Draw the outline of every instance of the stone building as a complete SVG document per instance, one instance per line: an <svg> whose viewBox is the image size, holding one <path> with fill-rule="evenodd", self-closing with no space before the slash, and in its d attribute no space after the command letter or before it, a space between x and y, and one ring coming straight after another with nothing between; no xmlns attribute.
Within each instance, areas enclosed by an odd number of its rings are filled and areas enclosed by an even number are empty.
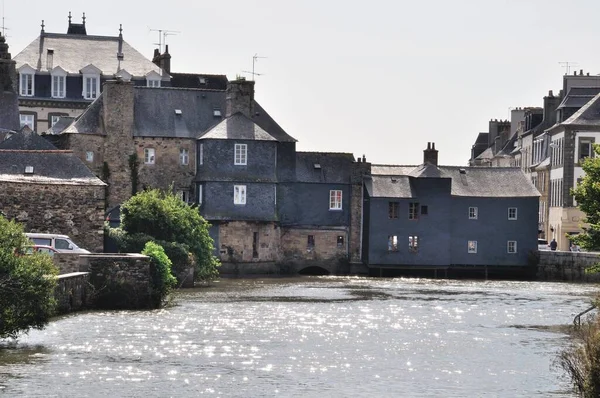
<svg viewBox="0 0 600 398"><path fill-rule="evenodd" d="M56 33L46 32L43 21L40 35L14 57L19 78L15 87L19 96L20 126L27 125L36 132L44 132L53 127L61 117L77 117L100 95L104 81L118 78L139 86L158 87L169 84L170 76L150 60L145 57L124 40L121 27L117 36L88 35L84 13L82 23L74 23L69 12L67 33Z"/></svg>
<svg viewBox="0 0 600 398"><path fill-rule="evenodd" d="M94 252L101 252L103 248L103 232L105 184L100 180L70 151L58 150L50 143L26 127L22 131L14 134L9 138L0 143L0 209L6 217L22 223L27 232L44 232L69 235L78 245Z"/></svg>

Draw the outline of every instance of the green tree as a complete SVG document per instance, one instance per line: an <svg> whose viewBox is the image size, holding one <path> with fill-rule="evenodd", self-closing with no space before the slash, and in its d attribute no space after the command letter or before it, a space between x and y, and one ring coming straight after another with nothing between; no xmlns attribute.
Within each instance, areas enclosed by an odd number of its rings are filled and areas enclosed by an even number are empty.
<svg viewBox="0 0 600 398"><path fill-rule="evenodd" d="M56 303L54 296L57 270L50 256L43 254L25 255L19 255L28 243L21 225L7 220L0 215L0 338L17 338L19 334L28 332L31 328L40 329L44 327L54 313Z"/></svg>
<svg viewBox="0 0 600 398"><path fill-rule="evenodd" d="M586 216L582 221L589 225L582 227L583 233L573 236L568 237L583 248L589 250L600 250L600 149L599 145L595 144L594 149L596 156L584 159L581 165L586 174L583 178L571 192L577 202L580 209L584 212Z"/></svg>
<svg viewBox="0 0 600 398"><path fill-rule="evenodd" d="M196 265L195 274L197 280L208 281L218 277L219 260L213 255L214 243L208 232L209 224L200 214L197 207L186 204L172 192L153 189L141 192L127 200L121 207L121 228L123 233L127 235L124 240L129 242L138 241L137 245L144 244L149 240L155 241L163 247L176 266L178 261L186 261L191 251ZM118 237L119 233L111 235Z"/></svg>

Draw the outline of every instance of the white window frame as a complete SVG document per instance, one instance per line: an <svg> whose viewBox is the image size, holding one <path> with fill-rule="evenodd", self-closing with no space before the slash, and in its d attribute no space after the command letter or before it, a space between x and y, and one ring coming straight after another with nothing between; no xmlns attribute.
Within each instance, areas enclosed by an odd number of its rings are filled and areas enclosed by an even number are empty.
<svg viewBox="0 0 600 398"><path fill-rule="evenodd" d="M199 155L198 163L199 165L203 165L203 143L200 143L199 146Z"/></svg>
<svg viewBox="0 0 600 398"><path fill-rule="evenodd" d="M147 87L160 88L161 86L161 80L159 79L151 79L147 78L146 80L147 84Z"/></svg>
<svg viewBox="0 0 600 398"><path fill-rule="evenodd" d="M202 185L198 185L198 190L197 194L198 200L198 205L201 206L203 202L203 187Z"/></svg>
<svg viewBox="0 0 600 398"><path fill-rule="evenodd" d="M49 127L53 127L60 119L61 118L66 116L63 115L51 115L50 118L49 123Z"/></svg>
<svg viewBox="0 0 600 398"><path fill-rule="evenodd" d="M19 70L19 96L31 97L35 96L35 71L32 67L25 63Z"/></svg>
<svg viewBox="0 0 600 398"><path fill-rule="evenodd" d="M99 94L99 82L100 78L99 75L83 75L83 98L88 99L96 99ZM88 81L91 84L88 88Z"/></svg>
<svg viewBox="0 0 600 398"><path fill-rule="evenodd" d="M188 165L189 163L189 153L188 149L184 148L180 148L180 155L179 153L180 163L182 165Z"/></svg>
<svg viewBox="0 0 600 398"><path fill-rule="evenodd" d="M20 114L19 117L20 122L20 126L21 130L26 125L28 125L31 130L35 130L35 115L33 114Z"/></svg>
<svg viewBox="0 0 600 398"><path fill-rule="evenodd" d="M246 185L234 185L234 204L237 205L245 205L246 203Z"/></svg>
<svg viewBox="0 0 600 398"><path fill-rule="evenodd" d="M476 254L478 249L478 244L476 240L469 240L467 244L467 250L469 254Z"/></svg>
<svg viewBox="0 0 600 398"><path fill-rule="evenodd" d="M343 200L343 191L341 190L330 190L329 205L329 210L342 210Z"/></svg>
<svg viewBox="0 0 600 398"><path fill-rule="evenodd" d="M86 151L86 161L89 162L93 162L94 158L94 152L92 151Z"/></svg>
<svg viewBox="0 0 600 398"><path fill-rule="evenodd" d="M508 210L508 220L517 220L518 218L518 211L517 207L509 207ZM511 212L514 211L514 214L511 215Z"/></svg>
<svg viewBox="0 0 600 398"><path fill-rule="evenodd" d="M409 251L413 252L417 252L419 248L419 239L418 235L411 235L413 236L409 236Z"/></svg>
<svg viewBox="0 0 600 398"><path fill-rule="evenodd" d="M516 254L517 252L517 241L512 240L508 240L510 241L507 241L507 253L512 254Z"/></svg>
<svg viewBox="0 0 600 398"><path fill-rule="evenodd" d="M247 144L235 144L234 147L234 165L247 165Z"/></svg>
<svg viewBox="0 0 600 398"><path fill-rule="evenodd" d="M389 235L388 238L388 252L397 252L398 250L398 236L396 235Z"/></svg>
<svg viewBox="0 0 600 398"><path fill-rule="evenodd" d="M156 160L156 152L154 148L144 148L144 164L155 164Z"/></svg>
<svg viewBox="0 0 600 398"><path fill-rule="evenodd" d="M468 214L468 218L470 219L474 219L474 220L478 219L478 207L469 207Z"/></svg>
<svg viewBox="0 0 600 398"><path fill-rule="evenodd" d="M51 76L51 94L52 98L66 98L66 88L67 72L60 68L61 67L57 67L52 70Z"/></svg>

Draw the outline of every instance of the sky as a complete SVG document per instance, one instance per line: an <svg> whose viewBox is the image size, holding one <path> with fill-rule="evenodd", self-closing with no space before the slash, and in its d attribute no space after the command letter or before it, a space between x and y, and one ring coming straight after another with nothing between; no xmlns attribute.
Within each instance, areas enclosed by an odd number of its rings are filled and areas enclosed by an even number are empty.
<svg viewBox="0 0 600 398"><path fill-rule="evenodd" d="M489 119L509 119L510 108L543 105L543 97L552 89L556 94L562 87L563 61L576 63L574 69L600 74L600 23L600 0L576 0L569 2L554 0L372 0L368 1L344 0L234 0L202 1L198 0L130 1L1 0L8 44L13 57L39 36L41 20L45 20L46 32L66 33L69 10L73 15L73 22L80 22L85 11L87 34L116 36L122 23L124 40L150 59L159 37L157 29L177 31L167 37L173 72L226 74L230 80L239 75L251 78L253 56L257 54L256 71L255 98L286 131L298 140L297 149L303 151L350 152L375 164L420 164L428 142L434 142L439 152L439 164L466 165L478 132L487 132Z"/></svg>

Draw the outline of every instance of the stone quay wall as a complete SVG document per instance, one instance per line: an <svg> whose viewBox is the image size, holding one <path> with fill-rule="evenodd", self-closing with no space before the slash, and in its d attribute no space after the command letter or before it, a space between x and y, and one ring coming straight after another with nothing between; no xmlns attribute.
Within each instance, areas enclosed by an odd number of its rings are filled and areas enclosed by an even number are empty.
<svg viewBox="0 0 600 398"><path fill-rule="evenodd" d="M85 272L77 272L60 275L58 276L57 285L55 292L55 298L57 302L57 310L58 314L64 314L75 311L85 309L87 305L88 297L87 298L89 274Z"/></svg>
<svg viewBox="0 0 600 398"><path fill-rule="evenodd" d="M556 251L540 251L537 275L537 280L548 281L562 281L585 282L600 282L600 274L589 274L584 271L595 264L600 262L600 253L592 252L578 252Z"/></svg>
<svg viewBox="0 0 600 398"><path fill-rule="evenodd" d="M54 253L53 260L55 265L59 271L59 275L68 274L84 271L85 266L82 263L81 255L77 253Z"/></svg>

